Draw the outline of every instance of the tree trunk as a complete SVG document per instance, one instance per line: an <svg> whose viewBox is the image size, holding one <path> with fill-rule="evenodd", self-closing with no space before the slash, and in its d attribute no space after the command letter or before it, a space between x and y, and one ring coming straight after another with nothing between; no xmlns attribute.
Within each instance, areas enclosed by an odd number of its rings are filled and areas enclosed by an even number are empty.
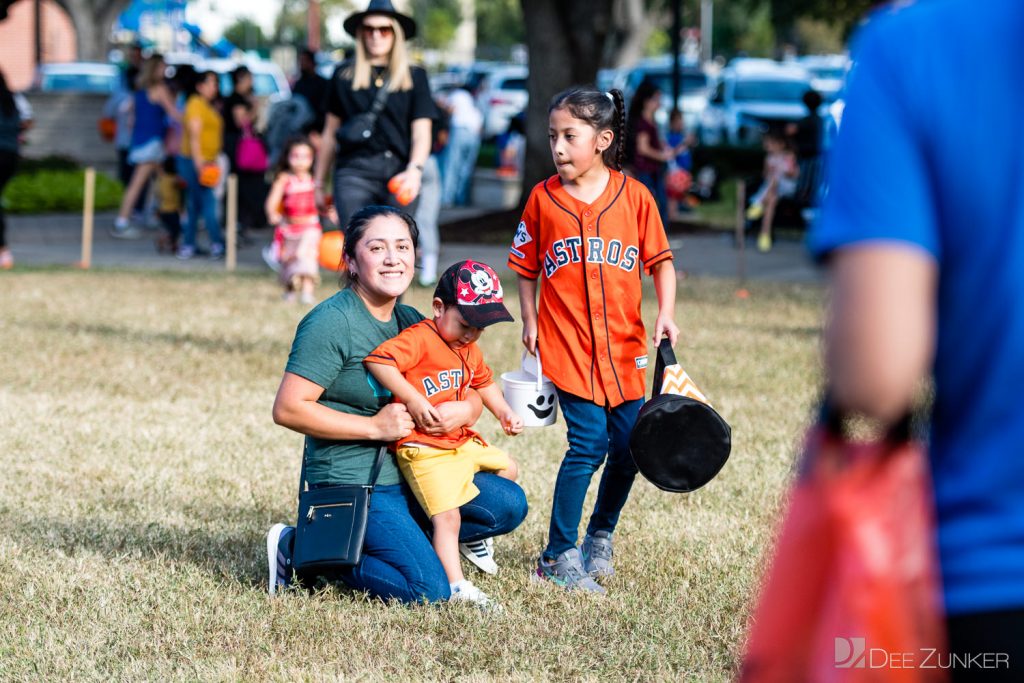
<svg viewBox="0 0 1024 683"><path fill-rule="evenodd" d="M592 84L596 77L611 26L613 0L521 0L526 31L529 60L529 76L528 83L529 101L526 117L526 154L521 202L525 201L534 184L554 173L547 135L548 105L554 95L575 84Z"/></svg>
<svg viewBox="0 0 1024 683"><path fill-rule="evenodd" d="M68 13L76 29L78 58L84 61L106 61L110 30L118 15L130 4L130 0L57 0Z"/></svg>
<svg viewBox="0 0 1024 683"><path fill-rule="evenodd" d="M647 9L644 0L616 0L614 8L614 43L608 63L617 69L634 63L644 56L644 50L649 39L655 31L667 28L669 14L663 9Z"/></svg>

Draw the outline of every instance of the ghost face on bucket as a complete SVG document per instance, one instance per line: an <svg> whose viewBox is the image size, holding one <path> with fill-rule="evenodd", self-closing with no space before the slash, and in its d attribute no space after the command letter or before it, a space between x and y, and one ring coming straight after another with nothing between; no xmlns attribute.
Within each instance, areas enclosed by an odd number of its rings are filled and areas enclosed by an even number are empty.
<svg viewBox="0 0 1024 683"><path fill-rule="evenodd" d="M535 417L542 420L547 418L551 415L555 408L555 394L540 394L535 401L536 405L528 403L526 407L532 412Z"/></svg>

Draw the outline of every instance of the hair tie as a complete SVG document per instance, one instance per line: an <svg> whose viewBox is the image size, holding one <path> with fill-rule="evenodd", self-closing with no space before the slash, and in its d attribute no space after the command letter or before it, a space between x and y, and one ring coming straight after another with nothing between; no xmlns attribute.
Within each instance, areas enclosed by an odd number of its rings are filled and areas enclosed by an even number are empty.
<svg viewBox="0 0 1024 683"><path fill-rule="evenodd" d="M604 93L613 104L615 103L614 97L611 92L606 92Z"/></svg>

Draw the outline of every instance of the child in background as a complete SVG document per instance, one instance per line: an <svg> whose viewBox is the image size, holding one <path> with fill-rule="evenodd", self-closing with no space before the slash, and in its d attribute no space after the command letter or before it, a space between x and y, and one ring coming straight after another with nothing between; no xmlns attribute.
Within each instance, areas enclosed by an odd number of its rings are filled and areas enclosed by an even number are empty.
<svg viewBox="0 0 1024 683"><path fill-rule="evenodd" d="M680 110L676 109L671 112L669 120L669 130L666 136L667 145L677 153L670 163L666 179L666 189L668 197L668 207L669 217L673 219L678 217L680 213L688 213L692 210L688 200L688 191L692 184L692 154L691 149L695 142L695 135L685 132L683 115Z"/></svg>
<svg viewBox="0 0 1024 683"><path fill-rule="evenodd" d="M695 142L695 135L685 132L683 115L681 111L677 109L671 112L669 120L669 130L666 137L667 145L677 152L673 162L676 168L682 169L688 173L692 171L692 154L691 149Z"/></svg>
<svg viewBox="0 0 1024 683"><path fill-rule="evenodd" d="M640 182L621 173L624 130L622 93L572 88L555 96L549 108L549 140L557 174L533 187L514 237L508 264L518 274L523 326L522 341L530 353L540 350L546 376L555 384L568 431L568 449L556 478L547 546L538 560L536 576L569 589L605 593L594 577L612 575L612 536L637 472L629 450L629 437L646 393L647 341L641 313L643 270L653 276L659 306L652 339L657 343L665 335L674 345L679 331L673 321L676 279L667 238L654 197ZM582 547L576 545L584 500L593 475L608 457ZM538 280L543 280L537 305Z"/></svg>
<svg viewBox="0 0 1024 683"><path fill-rule="evenodd" d="M770 130L763 135L763 146L766 153L763 172L764 179L762 185L752 197L746 215L749 220L763 218L757 244L759 252L769 252L772 245L771 229L778 198L792 197L796 193L799 170L794 147L791 141L779 131Z"/></svg>
<svg viewBox="0 0 1024 683"><path fill-rule="evenodd" d="M182 194L187 182L176 174L176 160L174 156L168 156L163 162L157 176L157 197L158 201L157 214L163 230L156 240L157 248L160 253L168 253L172 254L176 252L181 231L181 211L183 207Z"/></svg>
<svg viewBox="0 0 1024 683"><path fill-rule="evenodd" d="M513 319L503 303L503 293L498 277L489 265L467 260L452 265L442 275L433 294L433 319L414 324L372 351L364 361L369 373L407 407L417 429L396 443L397 463L413 492L433 524L432 543L451 584L451 600L472 602L484 608L498 608L494 602L464 577L459 557L460 508L479 494L472 477L479 471L493 471L503 478L515 480L518 472L517 464L506 453L485 443L478 433L464 426L444 435L435 433L441 417L433 406L449 401L464 400L469 389L476 389L488 410L498 419L507 435L521 433L524 421L510 407L499 390L476 342L485 327Z"/></svg>
<svg viewBox="0 0 1024 683"><path fill-rule="evenodd" d="M286 143L279 159L276 176L265 203L265 208L269 221L275 225L275 243L279 243L279 278L284 288L284 300L294 302L297 296L303 305L315 303L314 289L319 280L319 249L322 232L314 197L315 187L311 173L314 157L313 147L306 139L298 138Z"/></svg>

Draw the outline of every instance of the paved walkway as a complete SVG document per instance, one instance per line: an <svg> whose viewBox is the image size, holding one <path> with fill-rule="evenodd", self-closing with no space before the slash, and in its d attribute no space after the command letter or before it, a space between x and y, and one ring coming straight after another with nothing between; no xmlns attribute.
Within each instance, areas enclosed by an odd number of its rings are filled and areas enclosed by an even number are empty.
<svg viewBox="0 0 1024 683"><path fill-rule="evenodd" d="M822 273L810 263L802 242L779 240L769 254L759 254L749 243L742 256L732 245L731 236L723 234L674 235L670 240L678 268L686 271L690 276L737 277L741 262L745 262L746 275L751 281L822 282ZM8 239L18 265L74 265L81 257L81 216L76 214L50 214L27 216L8 216ZM203 258L181 261L171 256L158 254L154 246L155 231L145 231L139 240L120 240L109 237L108 228L113 224L114 213L97 213L92 259L93 267L124 267L146 269L199 271L216 271L225 269L224 262ZM461 243L443 243L440 261L444 265L470 256L500 267L506 262L507 247ZM254 232L254 240L238 246L238 269L243 272L268 270L260 257L260 250L271 238L270 230ZM442 212L441 223L470 217L476 209L453 209Z"/></svg>

